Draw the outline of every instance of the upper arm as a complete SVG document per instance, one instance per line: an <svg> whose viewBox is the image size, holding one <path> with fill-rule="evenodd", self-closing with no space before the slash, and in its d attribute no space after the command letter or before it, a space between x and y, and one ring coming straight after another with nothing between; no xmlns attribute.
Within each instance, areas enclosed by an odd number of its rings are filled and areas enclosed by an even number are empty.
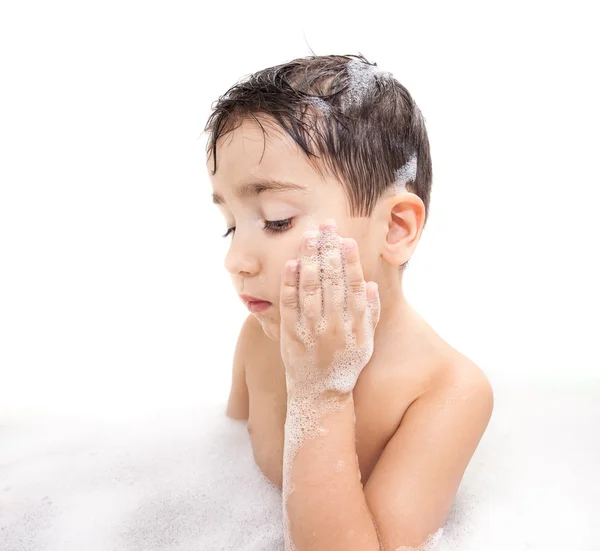
<svg viewBox="0 0 600 551"><path fill-rule="evenodd" d="M442 384L419 397L406 411L400 426L385 448L364 489L365 497L383 542L385 551L404 546L418 547L443 526L454 500L465 470L488 424L493 408L493 391L488 380L478 367L473 364L466 369L453 369L449 378Z"/></svg>
<svg viewBox="0 0 600 551"><path fill-rule="evenodd" d="M253 316L249 315L243 324L239 334L233 359L232 378L231 388L226 410L226 415L231 418L239 420L247 420L249 415L249 397L246 379L245 361L248 351L248 344L251 339L251 335L254 330L253 324L256 322Z"/></svg>

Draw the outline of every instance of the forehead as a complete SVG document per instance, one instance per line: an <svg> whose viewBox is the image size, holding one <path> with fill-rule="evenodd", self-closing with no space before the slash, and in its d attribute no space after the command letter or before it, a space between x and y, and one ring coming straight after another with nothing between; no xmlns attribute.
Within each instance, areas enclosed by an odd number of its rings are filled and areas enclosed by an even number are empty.
<svg viewBox="0 0 600 551"><path fill-rule="evenodd" d="M270 120L260 119L264 132L255 120L245 119L238 128L219 138L217 142L216 173L212 174L214 164L213 155L208 156L206 166L215 191L220 193L227 189L252 179L270 179L294 182L306 186L321 180L319 173L312 167L299 147L289 135Z"/></svg>

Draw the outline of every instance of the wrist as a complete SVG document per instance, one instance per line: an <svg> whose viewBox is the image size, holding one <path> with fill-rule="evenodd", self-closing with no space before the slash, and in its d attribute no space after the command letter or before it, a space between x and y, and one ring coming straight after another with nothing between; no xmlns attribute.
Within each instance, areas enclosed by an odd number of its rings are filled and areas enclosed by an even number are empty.
<svg viewBox="0 0 600 551"><path fill-rule="evenodd" d="M334 389L322 389L309 385L301 385L295 384L293 385L288 385L287 394L287 400L300 400L304 401L307 400L321 402L327 402L336 401L342 403L353 400L353 392L344 392Z"/></svg>

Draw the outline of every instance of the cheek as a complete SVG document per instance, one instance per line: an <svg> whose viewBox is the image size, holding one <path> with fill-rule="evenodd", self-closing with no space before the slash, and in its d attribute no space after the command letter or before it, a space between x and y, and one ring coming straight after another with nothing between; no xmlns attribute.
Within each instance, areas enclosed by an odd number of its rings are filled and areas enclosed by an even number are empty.
<svg viewBox="0 0 600 551"><path fill-rule="evenodd" d="M359 248L360 261L362 268L365 281L369 281L372 277L373 272L377 255L376 255L374 247L368 243L364 241L360 241L356 240Z"/></svg>

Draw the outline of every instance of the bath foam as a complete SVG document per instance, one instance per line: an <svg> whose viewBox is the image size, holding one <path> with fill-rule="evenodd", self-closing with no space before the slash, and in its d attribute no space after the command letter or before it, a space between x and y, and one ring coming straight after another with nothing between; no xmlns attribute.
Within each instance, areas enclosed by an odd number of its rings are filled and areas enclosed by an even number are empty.
<svg viewBox="0 0 600 551"><path fill-rule="evenodd" d="M308 103L317 107L325 114L327 115L331 113L331 106L328 102L317 96L312 96L307 99Z"/></svg>
<svg viewBox="0 0 600 551"><path fill-rule="evenodd" d="M408 161L396 171L394 184L392 184L392 189L393 193L400 193L406 191L406 187L408 182L416 180L417 170L417 153L413 153Z"/></svg>
<svg viewBox="0 0 600 551"><path fill-rule="evenodd" d="M444 529L442 527L436 531L437 532L432 533L424 543L417 548L407 546L403 546L397 547L395 551L435 551L442 537Z"/></svg>
<svg viewBox="0 0 600 551"><path fill-rule="evenodd" d="M345 405L336 399L323 400L318 398L323 392L333 390L344 394L352 391L360 373L373 354L373 339L374 333L372 317L379 307L379 298L367 299L365 281L356 292L359 305L364 309L365 338L364 343L358 344L352 330L352 318L345 306L343 312L344 338L345 348L335 350L325 378L315 359L316 340L302 317L297 318L296 331L306 350L306 355L286 367L287 390L294 389L293 395L288 397L283 464L283 486L282 499L284 532L286 551L296 551L291 536L291 528L287 507L288 496L294 491L291 475L292 462L305 441L327 433L319 423L323 414L341 409ZM344 305L347 299L346 272L341 238L334 229L328 228L321 231L316 241L316 250L319 254L300 257L300 268L318 271L323 292L331 285L331 298L338 307ZM325 330L326 320L322 316L316 330L317 336ZM305 296L304 308L308 308L311 297ZM346 466L338 464L338 470L342 471ZM300 269L296 280L300 286ZM298 379L303 382L297 386Z"/></svg>
<svg viewBox="0 0 600 551"><path fill-rule="evenodd" d="M393 75L389 72L383 70L377 66L368 64L356 59L353 59L347 63L347 70L349 77L348 88L342 99L341 106L345 109L360 103L362 99L373 87L377 78L382 79L394 79Z"/></svg>
<svg viewBox="0 0 600 551"><path fill-rule="evenodd" d="M147 419L126 414L109 424L104 411L97 411L97 422L74 410L71 421L33 419L27 424L10 415L0 415L0 549L14 551L183 551L187 550L256 551L283 551L281 491L271 484L256 465L246 423L225 417L226 393L222 393L211 406L206 393L187 409L158 411ZM598 550L597 509L600 498L600 449L593 430L600 418L600 381L596 378L582 379L578 388L571 372L554 381L542 376L528 384L507 378L503 383L501 369L493 382L496 398L492 420L465 473L435 551L519 551ZM224 371L231 367L224 356L216 366ZM205 379L210 393L213 375Z"/></svg>

